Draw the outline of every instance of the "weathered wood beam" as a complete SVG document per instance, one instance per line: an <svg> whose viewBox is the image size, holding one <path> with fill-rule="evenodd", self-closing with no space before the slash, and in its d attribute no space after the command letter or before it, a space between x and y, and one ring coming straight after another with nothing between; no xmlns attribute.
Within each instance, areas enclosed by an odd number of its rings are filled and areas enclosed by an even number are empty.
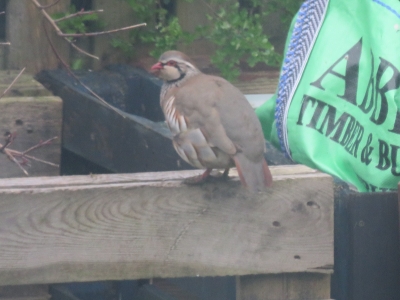
<svg viewBox="0 0 400 300"><path fill-rule="evenodd" d="M6 179L0 180L0 284L19 284L148 278L157 277L214 276L293 272L330 272L333 262L333 190L331 177L302 166L279 166L271 168L275 179L274 185L264 193L255 195L249 193L241 187L236 177L227 182L206 183L200 186L187 186L181 183L183 178L197 174L202 171L190 171L103 175Z"/></svg>

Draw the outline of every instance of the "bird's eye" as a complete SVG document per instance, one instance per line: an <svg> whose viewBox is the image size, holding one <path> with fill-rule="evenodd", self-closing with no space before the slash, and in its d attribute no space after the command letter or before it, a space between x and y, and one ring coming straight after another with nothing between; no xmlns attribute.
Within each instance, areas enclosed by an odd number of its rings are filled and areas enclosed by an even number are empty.
<svg viewBox="0 0 400 300"><path fill-rule="evenodd" d="M169 61L165 64L168 66L176 66L176 62L172 60L170 61Z"/></svg>

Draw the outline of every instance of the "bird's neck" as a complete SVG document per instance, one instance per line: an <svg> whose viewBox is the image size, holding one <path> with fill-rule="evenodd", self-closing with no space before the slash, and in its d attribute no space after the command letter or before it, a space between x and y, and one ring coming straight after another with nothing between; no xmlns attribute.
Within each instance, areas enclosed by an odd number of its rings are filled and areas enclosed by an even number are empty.
<svg viewBox="0 0 400 300"><path fill-rule="evenodd" d="M166 84L170 84L171 85L177 83L182 80L187 76L187 73L180 73L180 76L179 77L175 79L169 80L166 81Z"/></svg>
<svg viewBox="0 0 400 300"><path fill-rule="evenodd" d="M178 86L182 83L186 81L187 79L200 73L200 71L196 69L194 69L187 72L182 72L178 78L166 81L166 84L173 85L177 84Z"/></svg>
<svg viewBox="0 0 400 300"><path fill-rule="evenodd" d="M174 87L179 87L183 85L188 79L201 73L199 70L191 70L191 71L186 73L182 73L181 76L176 79L173 80L165 81L162 87L161 94L161 96L165 95L167 92L169 90Z"/></svg>

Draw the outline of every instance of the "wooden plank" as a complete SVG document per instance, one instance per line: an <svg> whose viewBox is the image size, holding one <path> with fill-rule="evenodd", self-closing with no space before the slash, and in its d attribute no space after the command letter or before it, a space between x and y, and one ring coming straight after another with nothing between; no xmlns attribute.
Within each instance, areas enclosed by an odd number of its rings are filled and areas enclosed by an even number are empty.
<svg viewBox="0 0 400 300"><path fill-rule="evenodd" d="M65 187L73 189L87 189L88 186L95 187L102 187L103 185L112 186L123 186L132 185L132 186L153 184L158 185L163 183L168 184L180 185L180 180L188 177L200 175L204 170L186 170L178 172L174 171L157 172L137 173L115 174L110 175L102 174L93 174L89 176L84 175L59 177L37 178L25 178L22 182L20 178L12 178L0 180L0 188L4 193L5 191L12 192L21 188L32 187L30 188L51 190L62 189ZM304 178L318 178L327 176L320 172L303 165L286 165L282 166L271 166L270 168L275 180L282 180ZM235 181L238 176L237 170L232 168L229 174Z"/></svg>
<svg viewBox="0 0 400 300"><path fill-rule="evenodd" d="M289 273L285 274L253 275L243 276L239 277L236 300L315 300L330 299L330 274L306 273Z"/></svg>
<svg viewBox="0 0 400 300"><path fill-rule="evenodd" d="M4 136L11 132L17 134L16 138L10 148L20 151L24 151L40 142L56 136L59 137L50 144L33 151L29 154L41 159L57 164L59 164L61 148L60 143L62 119L62 100L57 97L51 96L49 97L20 97L4 98L0 99L0 109L1 113L0 124L0 138L2 139L0 143L4 144ZM17 165L10 160L4 155L0 153L0 178L17 177L25 176ZM25 166L31 176L47 176L59 174L59 168L34 161L32 161L30 166Z"/></svg>
<svg viewBox="0 0 400 300"><path fill-rule="evenodd" d="M49 91L42 85L34 79L31 75L23 73L18 79L6 95L8 97L21 97L25 96L28 97L51 96L51 92ZM6 71L0 71L0 91L4 91L11 83L16 77L20 71L18 70L10 70Z"/></svg>
<svg viewBox="0 0 400 300"><path fill-rule="evenodd" d="M275 93L278 85L279 77L279 71L270 70L270 71L246 72L242 72L238 80L233 83L242 93L247 94L271 94ZM269 99L266 97L265 101Z"/></svg>
<svg viewBox="0 0 400 300"><path fill-rule="evenodd" d="M134 174L98 176L60 177L57 184L54 178L30 178L15 180L0 180L0 283L5 284L39 283L163 277L242 275L249 274L293 272L330 272L333 262L333 191L331 177L321 173L276 176L274 186L261 194L251 194L241 187L236 177L227 182L209 183L199 186L185 186L181 180L196 171L183 172L167 172L160 174Z"/></svg>

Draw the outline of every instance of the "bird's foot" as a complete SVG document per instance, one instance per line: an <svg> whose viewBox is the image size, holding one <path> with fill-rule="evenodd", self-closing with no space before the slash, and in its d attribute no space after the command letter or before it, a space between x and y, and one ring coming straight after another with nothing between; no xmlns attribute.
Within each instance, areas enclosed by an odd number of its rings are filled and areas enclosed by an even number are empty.
<svg viewBox="0 0 400 300"><path fill-rule="evenodd" d="M218 171L212 172L211 173L212 169L207 169L203 174L196 176L187 178L183 181L185 184L192 185L201 184L205 182L212 181L224 181L229 179L229 168L222 173Z"/></svg>
<svg viewBox="0 0 400 300"><path fill-rule="evenodd" d="M206 171L202 174L197 176L186 178L183 182L186 184L193 185L200 184L206 181L208 177L209 177L212 170L213 169L206 169Z"/></svg>

